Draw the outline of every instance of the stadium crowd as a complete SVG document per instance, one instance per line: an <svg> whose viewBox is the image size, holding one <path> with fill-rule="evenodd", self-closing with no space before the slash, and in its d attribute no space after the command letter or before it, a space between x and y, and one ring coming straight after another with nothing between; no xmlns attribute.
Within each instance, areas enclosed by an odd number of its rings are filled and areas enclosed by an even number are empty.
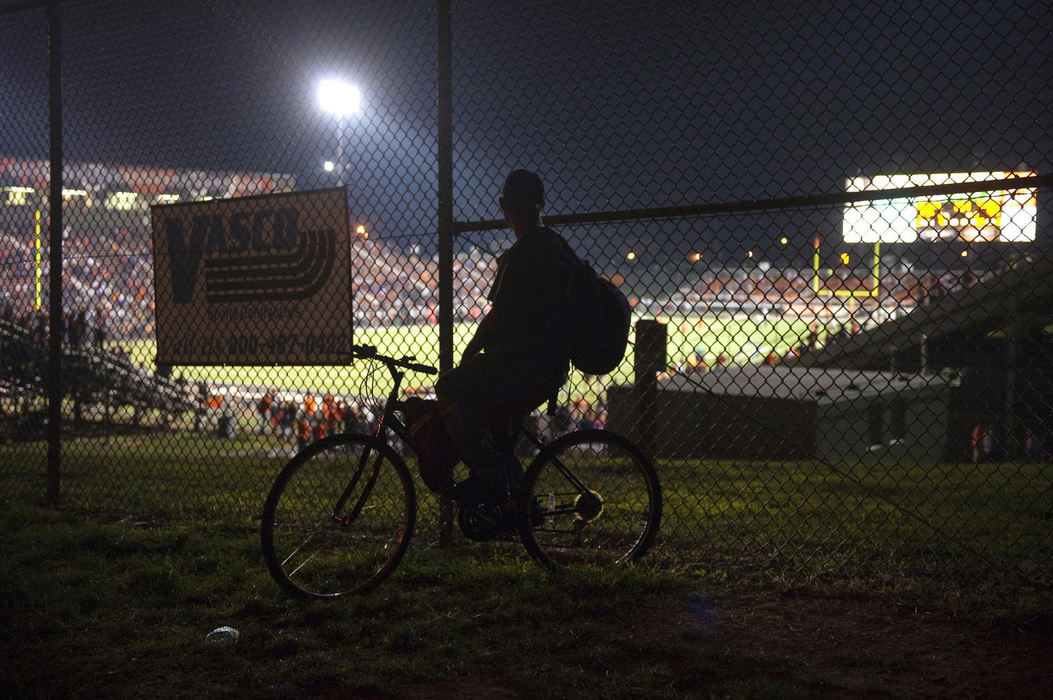
<svg viewBox="0 0 1053 700"><path fill-rule="evenodd" d="M996 271L973 276L968 270L915 273L912 269L890 269L881 278L881 295L858 302L862 317L821 318L829 303L813 292L811 270L752 267L718 268L699 274L694 282L672 293L654 296L629 294L639 316L667 317L698 315L722 311L783 316L788 313L809 321L809 331L784 353L765 350L747 359L751 362L773 364L791 359L857 331L869 319L884 320L875 312L885 307L900 312L931 303L960 288L984 281ZM67 234L64 239L64 301L67 309L62 331L67 342L74 347L89 343L101 349L110 339L119 343L152 337L154 332L153 265L149 235L144 228L123 226L104 233ZM438 258L420 256L368 237L355 236L352 248L355 327L380 328L395 325L437 324L438 302ZM37 294L43 292L42 309L46 310L48 263L46 251L37 260L30 245L11 232L0 232L0 284L8 292L0 304L0 312L6 321L29 331L39 340L46 336L48 318L37 307ZM347 398L330 406L323 398L317 410L289 410L286 401L268 409L268 420L298 441L331 432L336 424L368 424L368 411ZM457 254L454 260L454 304L457 322L469 322L482 316L487 304L485 296L496 268L496 258L474 246ZM668 373L690 374L739 360L720 353L705 359L706 348L697 348L681 362L669 368ZM864 290L871 281L843 272L823 281L827 290ZM603 407L572 406L562 423L603 422Z"/></svg>

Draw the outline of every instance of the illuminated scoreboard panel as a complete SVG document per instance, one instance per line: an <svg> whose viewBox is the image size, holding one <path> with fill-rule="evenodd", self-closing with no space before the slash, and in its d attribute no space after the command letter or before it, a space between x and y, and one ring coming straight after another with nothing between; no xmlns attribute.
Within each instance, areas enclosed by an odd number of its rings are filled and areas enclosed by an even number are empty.
<svg viewBox="0 0 1053 700"><path fill-rule="evenodd" d="M971 242L975 241L1030 242L1036 240L1037 190L1033 188L1014 189L920 198L916 197L845 204L843 234L846 243L910 243L918 241ZM1034 176L1035 172L1020 171L1016 172L983 172L856 177L848 181L847 192L866 192L922 186L975 182Z"/></svg>

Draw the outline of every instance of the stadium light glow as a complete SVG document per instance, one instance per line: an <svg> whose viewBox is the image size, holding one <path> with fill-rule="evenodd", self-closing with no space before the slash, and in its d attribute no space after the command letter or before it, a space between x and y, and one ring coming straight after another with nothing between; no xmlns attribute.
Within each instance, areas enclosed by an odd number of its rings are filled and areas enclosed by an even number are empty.
<svg viewBox="0 0 1053 700"><path fill-rule="evenodd" d="M637 254L633 251L629 251L626 256L626 259L630 261L635 260Z"/></svg>
<svg viewBox="0 0 1053 700"><path fill-rule="evenodd" d="M357 113L361 107L361 92L359 88L341 80L331 79L321 80L318 89L318 98L319 104L324 111L339 117L347 116Z"/></svg>
<svg viewBox="0 0 1053 700"><path fill-rule="evenodd" d="M323 163L323 168L325 172L331 172L335 169L335 165L333 161L327 160Z"/></svg>
<svg viewBox="0 0 1053 700"><path fill-rule="evenodd" d="M107 200L107 205L110 209L124 211L132 210L136 205L138 194L134 192L118 191L110 194Z"/></svg>
<svg viewBox="0 0 1053 700"><path fill-rule="evenodd" d="M14 186L5 188L7 193L6 203L10 205L26 205L28 202L28 195L33 192L33 189L28 187Z"/></svg>

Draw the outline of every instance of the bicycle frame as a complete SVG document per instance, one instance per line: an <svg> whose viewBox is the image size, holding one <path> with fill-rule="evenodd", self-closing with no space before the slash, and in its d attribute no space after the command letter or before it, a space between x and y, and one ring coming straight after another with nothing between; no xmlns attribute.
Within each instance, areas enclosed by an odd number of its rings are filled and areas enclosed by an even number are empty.
<svg viewBox="0 0 1053 700"><path fill-rule="evenodd" d="M382 413L371 435L379 441L390 444L385 432L390 430L412 448L408 425L395 413L404 406L399 396L406 369L435 375L435 368L415 362L412 356L395 358L379 354L371 346L354 346L353 357L378 361L385 365L392 380L392 386L388 394ZM347 500L360 480L371 452L365 449L360 459L360 465L351 481L335 505L333 518L346 524L357 516L371 492L383 462L383 454L378 458L361 495L349 514L341 518L336 514L343 510ZM510 437L508 449L512 449L519 438L524 438L540 452L547 443L539 436L525 429L520 423L514 427ZM589 493L587 486L560 460L556 459L552 461L557 470L582 494Z"/></svg>
<svg viewBox="0 0 1053 700"><path fill-rule="evenodd" d="M409 356L399 359L378 354L375 349L369 346L353 346L352 357L380 361L388 370L393 382L379 420L371 435L380 442L387 443L385 431L390 430L410 445L407 425L394 414L401 405L398 396L406 372L401 368L413 369L428 374L436 374L435 368L413 362L413 358ZM350 481L334 505L331 517L334 521L346 525L355 520L371 494L384 459L381 451L372 469L365 487L352 508L344 517L339 515L345 508L348 499L360 481L366 465L372 456L369 449L365 448L359 458L359 465Z"/></svg>

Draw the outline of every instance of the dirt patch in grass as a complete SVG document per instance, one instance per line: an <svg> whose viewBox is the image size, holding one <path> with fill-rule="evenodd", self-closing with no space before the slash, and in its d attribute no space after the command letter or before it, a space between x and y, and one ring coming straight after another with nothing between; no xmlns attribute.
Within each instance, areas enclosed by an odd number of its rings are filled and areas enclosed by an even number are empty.
<svg viewBox="0 0 1053 700"><path fill-rule="evenodd" d="M659 655L670 639L695 639L694 655L728 660L724 667L731 674L707 689L722 694L736 688L745 695L765 694L764 688L795 688L808 694L859 697L1036 698L1053 696L1053 615L1040 614L1017 617L991 617L979 620L864 596L825 595L809 592L755 592L716 600L691 595L680 601L680 611L645 609L630 628L632 634L651 638ZM685 678L681 688L691 693L708 691ZM676 659L681 668L692 668L691 657Z"/></svg>
<svg viewBox="0 0 1053 700"><path fill-rule="evenodd" d="M972 698L1053 698L1053 614L989 618L982 621L862 596L823 595L810 592L781 593L761 591L714 600L698 594L641 606L633 614L610 620L612 634L623 634L649 650L650 663L667 667L667 685L658 691L651 685L646 697L733 697ZM388 697L417 697L438 700L459 697L498 698L564 697L537 677L538 686L521 678L503 677L497 668L483 676L438 679L404 688ZM624 668L593 668L594 676L619 674ZM566 696L576 696L586 688L565 688Z"/></svg>

